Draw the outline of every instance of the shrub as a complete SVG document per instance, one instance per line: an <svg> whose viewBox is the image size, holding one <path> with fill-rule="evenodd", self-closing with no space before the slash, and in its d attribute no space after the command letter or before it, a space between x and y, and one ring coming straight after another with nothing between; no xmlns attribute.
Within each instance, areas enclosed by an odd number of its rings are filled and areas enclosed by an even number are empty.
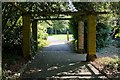
<svg viewBox="0 0 120 80"><path fill-rule="evenodd" d="M8 54L22 55L22 50L21 52L22 48L22 26L14 26L13 29L9 29L9 27L7 32L3 32L4 28L3 26L3 31L2 29L3 33L1 34L3 34L2 37L2 53L5 54L10 53Z"/></svg>
<svg viewBox="0 0 120 80"><path fill-rule="evenodd" d="M46 46L48 43L47 41L48 35L47 31L44 29L39 29L38 32L38 48L40 49Z"/></svg>
<svg viewBox="0 0 120 80"><path fill-rule="evenodd" d="M69 25L70 27L70 29L72 33L75 40L79 39L78 38L78 21L76 19L78 18L71 20ZM73 16L73 18L74 18L74 17Z"/></svg>
<svg viewBox="0 0 120 80"><path fill-rule="evenodd" d="M102 23L98 23L96 27L97 32L96 35L96 43L97 49L99 49L106 46L111 42L111 38L110 35L111 31L110 27Z"/></svg>

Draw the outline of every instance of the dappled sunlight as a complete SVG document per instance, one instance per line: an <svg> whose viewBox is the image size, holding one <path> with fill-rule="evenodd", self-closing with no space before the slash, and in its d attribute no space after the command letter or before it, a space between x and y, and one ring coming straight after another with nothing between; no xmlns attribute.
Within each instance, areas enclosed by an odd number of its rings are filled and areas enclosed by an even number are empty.
<svg viewBox="0 0 120 80"><path fill-rule="evenodd" d="M71 66L75 64L73 63L72 63L68 65L70 65Z"/></svg>
<svg viewBox="0 0 120 80"><path fill-rule="evenodd" d="M89 74L91 74L88 69L87 69L86 64L80 65L78 64L79 66L75 68L73 68L65 72L60 72L60 73L57 73L57 76L60 76L60 75L81 75L81 74L84 74L87 73L87 74L89 73ZM73 63L70 63L69 66L75 66L76 65L76 63L73 64ZM72 64L72 65L71 65Z"/></svg>
<svg viewBox="0 0 120 80"><path fill-rule="evenodd" d="M62 42L58 43L60 42L55 42L57 43L51 43L51 44L44 48L43 47L43 51L71 51L71 50L66 43Z"/></svg>
<svg viewBox="0 0 120 80"><path fill-rule="evenodd" d="M54 66L52 67L51 67L47 69L48 71L58 69L60 67Z"/></svg>
<svg viewBox="0 0 120 80"><path fill-rule="evenodd" d="M74 77L74 78L87 76L88 78L93 77L99 76L97 77L103 76L101 75L102 74L98 75L96 74L95 76L95 74L93 70L88 66L88 64L91 65L89 63L85 62L73 62L69 63L57 63L56 65L54 64L48 64L45 66L40 67L42 68L38 68L28 69L24 74L28 76L35 77L31 75L35 75L36 73L37 75L36 76L42 77L45 78L43 77L54 78L58 78L56 77L61 78L71 76L71 78ZM40 74L38 74L37 73L38 73Z"/></svg>
<svg viewBox="0 0 120 80"><path fill-rule="evenodd" d="M2 51L3 55L2 62L2 74L3 80L8 79L5 77L11 77L12 75L19 76L26 78L35 78L35 80L41 78L51 77L74 78L84 77L89 78L94 78L98 77L105 76L98 71L92 64L85 61L91 61L97 57L95 56L102 57L108 56L111 57L119 56L108 65L107 64L106 70L112 66L113 70L113 73L117 71L120 72L119 64L120 52L120 18L119 14L120 10L119 7L120 3L111 3L104 0L103 3L92 3L84 2L86 3L78 2L78 3L71 0L66 0L69 2L53 2L57 0L55 0L52 2L25 2L23 3L16 2L10 3L3 2L1 6L2 8L2 35ZM112 42L110 41L118 38L117 42ZM100 52L100 54L96 54L96 50ZM42 51L36 51L40 49ZM105 62L104 58L103 60L104 64ZM100 65L100 67L105 68ZM101 61L101 59L99 63L103 61ZM101 51L98 50L101 49Z"/></svg>
<svg viewBox="0 0 120 80"><path fill-rule="evenodd" d="M44 48L43 47L43 51L72 51L69 47L66 42L66 40L59 40L59 39L52 37L54 36L50 36L49 35L48 40L50 43L49 45ZM62 37L61 36L61 38L62 38Z"/></svg>
<svg viewBox="0 0 120 80"><path fill-rule="evenodd" d="M41 72L42 70L43 69L32 68L34 69L30 69L30 70L25 72L25 73L30 74L38 72Z"/></svg>
<svg viewBox="0 0 120 80"><path fill-rule="evenodd" d="M80 68L79 66L84 67L84 65L85 63L76 62L76 63L57 63L57 65L54 65L52 66L51 64L48 64L47 65L41 68L32 68L26 71L25 74L34 74L34 73L38 73L38 72L43 75L43 74L48 74L52 76L52 75L61 75L61 74L66 74L66 73L69 73L69 74L73 72L75 74L74 72L76 71L78 71L79 68ZM52 71L54 71L52 72ZM53 72L55 72L53 73ZM66 72L66 73L65 72Z"/></svg>

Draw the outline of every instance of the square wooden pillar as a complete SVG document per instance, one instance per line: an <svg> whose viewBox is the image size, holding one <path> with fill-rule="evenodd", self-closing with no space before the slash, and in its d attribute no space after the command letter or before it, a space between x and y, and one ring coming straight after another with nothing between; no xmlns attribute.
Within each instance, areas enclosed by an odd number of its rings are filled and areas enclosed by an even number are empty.
<svg viewBox="0 0 120 80"><path fill-rule="evenodd" d="M96 57L96 15L88 15L88 28L87 41L87 61L90 61L95 59Z"/></svg>
<svg viewBox="0 0 120 80"><path fill-rule="evenodd" d="M80 53L84 53L84 22L83 21L79 21L78 26L78 52Z"/></svg>
<svg viewBox="0 0 120 80"><path fill-rule="evenodd" d="M35 21L37 20L33 21L32 26L32 34L34 41L36 51L38 49L37 40L37 21Z"/></svg>
<svg viewBox="0 0 120 80"><path fill-rule="evenodd" d="M25 59L29 60L31 57L31 46L30 42L31 44L30 39L30 15L26 15L28 14L22 16L23 18L23 26L22 30L23 36L23 54Z"/></svg>

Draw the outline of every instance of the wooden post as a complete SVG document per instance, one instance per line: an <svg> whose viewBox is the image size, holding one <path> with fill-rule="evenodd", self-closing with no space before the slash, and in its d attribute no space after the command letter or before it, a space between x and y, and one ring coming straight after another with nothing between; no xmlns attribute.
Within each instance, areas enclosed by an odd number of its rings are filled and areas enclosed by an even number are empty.
<svg viewBox="0 0 120 80"><path fill-rule="evenodd" d="M0 19L1 17L0 22L0 27L1 25L0 30L0 80L2 80L2 19L1 21L2 17L2 14L0 14ZM2 6L2 2L0 2L0 6ZM2 7L0 7L0 10L3 10L2 9ZM3 12L1 11L0 11L0 12Z"/></svg>
<svg viewBox="0 0 120 80"><path fill-rule="evenodd" d="M23 36L23 52L24 58L28 60L31 59L31 52L30 39L30 15L25 15L21 16L23 17L23 26L22 30Z"/></svg>
<svg viewBox="0 0 120 80"><path fill-rule="evenodd" d="M69 41L69 31L67 31L67 41Z"/></svg>
<svg viewBox="0 0 120 80"><path fill-rule="evenodd" d="M37 43L37 21L35 21L37 20L33 21L32 28L32 33L34 41L36 51L38 49L37 46L38 46Z"/></svg>
<svg viewBox="0 0 120 80"><path fill-rule="evenodd" d="M95 59L96 57L96 15L88 15L88 32L87 36L88 34L87 39L87 61L90 61Z"/></svg>
<svg viewBox="0 0 120 80"><path fill-rule="evenodd" d="M78 52L80 53L84 53L84 22L80 21L79 20L78 27Z"/></svg>

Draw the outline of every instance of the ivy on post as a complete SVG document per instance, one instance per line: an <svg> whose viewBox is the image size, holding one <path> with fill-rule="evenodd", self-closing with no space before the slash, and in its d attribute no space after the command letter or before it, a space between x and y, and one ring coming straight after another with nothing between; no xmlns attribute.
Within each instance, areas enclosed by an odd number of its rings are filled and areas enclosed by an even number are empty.
<svg viewBox="0 0 120 80"><path fill-rule="evenodd" d="M87 36L88 34L87 39L87 61L91 61L95 59L96 57L96 15L92 14L93 15L88 15L88 32Z"/></svg>
<svg viewBox="0 0 120 80"><path fill-rule="evenodd" d="M32 24L32 34L34 41L35 46L35 50L37 50L37 45L38 47L37 42L37 20L34 20Z"/></svg>
<svg viewBox="0 0 120 80"><path fill-rule="evenodd" d="M83 21L79 21L78 26L78 52L80 53L84 53L84 22Z"/></svg>
<svg viewBox="0 0 120 80"><path fill-rule="evenodd" d="M23 36L23 54L25 59L27 60L31 59L31 50L30 37L30 15L25 14L21 17L23 17L23 26L22 30Z"/></svg>

